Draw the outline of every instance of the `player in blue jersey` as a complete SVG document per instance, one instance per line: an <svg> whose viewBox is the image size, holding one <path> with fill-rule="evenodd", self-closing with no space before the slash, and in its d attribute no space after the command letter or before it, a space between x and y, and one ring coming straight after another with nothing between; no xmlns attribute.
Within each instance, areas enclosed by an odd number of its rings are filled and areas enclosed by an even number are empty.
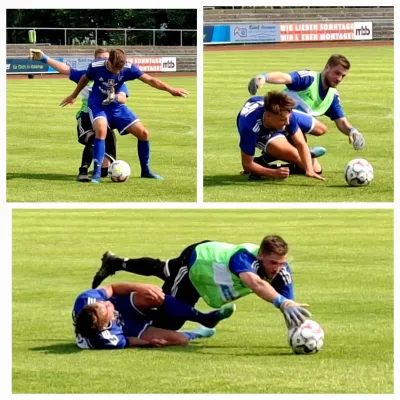
<svg viewBox="0 0 400 400"><path fill-rule="evenodd" d="M204 263L199 279L203 280L206 292L215 285L219 293L231 293L224 299L223 304L253 292L266 301L272 303L281 310L288 325L297 325L310 316L309 312L302 307L306 305L294 302L293 280L291 270L287 261L288 245L280 236L271 235L264 237L259 246L247 243L242 245L236 245L208 240L190 245L182 251L179 257L163 261L149 257L135 258L123 258L109 252L103 254L101 267L94 276L92 287L96 288L103 280L119 271L124 271L145 276L156 276L164 281L163 292L172 296L192 306L202 297L212 308L216 306L202 290L201 286L191 274L196 267L196 263L199 259ZM179 329L185 321L161 316L157 319L157 326L169 329Z"/></svg>
<svg viewBox="0 0 400 400"><path fill-rule="evenodd" d="M81 109L76 113L77 129L77 134L78 142L85 146L82 154L82 158L77 179L80 182L89 182L88 170L92 161L92 149L95 135L87 108L88 99L91 88L90 82L81 93L82 99ZM85 74L86 70L79 70L71 67L64 63L54 59L46 55L39 49L29 49L29 57L31 60L38 61L45 63L63 75L67 75L72 82L79 83L80 77ZM115 135L112 129L108 127L105 142L105 156L101 171L101 176L105 178L108 174L108 168L110 163L116 160L116 140ZM126 104L126 100L129 95L127 86L124 84L121 89L121 91L118 95L116 101L122 104ZM94 59L107 59L109 55L108 49L103 48L95 49Z"/></svg>
<svg viewBox="0 0 400 400"><path fill-rule="evenodd" d="M146 178L163 179L150 171L149 162L150 152L149 133L134 113L124 105L118 104L111 100L120 92L122 84L126 81L138 79L155 88L168 92L174 96L186 97L188 92L183 89L171 87L160 80L144 73L127 59L126 54L120 49L110 50L110 55L107 60L97 61L90 64L85 74L81 79L73 93L61 102L62 106L74 103L77 96L90 80L94 82L88 106L96 136L94 144L94 172L92 178L93 183L100 183L100 168L104 158L104 141L107 130L107 125L111 124L117 128L120 134L132 134L138 138L138 152L141 168L141 177Z"/></svg>
<svg viewBox="0 0 400 400"><path fill-rule="evenodd" d="M160 288L152 285L136 283L117 283L97 289L90 289L80 294L75 301L72 313L72 320L75 328L76 344L83 349L120 349L130 347L158 347L187 344L190 340L212 336L215 332L214 327L222 320L230 317L235 309L234 304L208 313L203 313L184 303L170 296L164 294ZM152 320L155 313L162 313L168 318L180 318L199 323L203 325L194 330L178 332L155 327Z"/></svg>
<svg viewBox="0 0 400 400"><path fill-rule="evenodd" d="M333 54L328 60L322 72L320 73L308 70L301 70L288 73L278 72L263 73L251 79L248 86L250 94L254 95L265 83L280 84L285 84L287 93L296 101L298 109L316 117L324 115L330 118L336 125L339 131L348 136L350 142L355 150L362 149L365 145L365 141L363 136L347 119L340 103L339 94L336 89L346 76L350 68L350 62L345 56L338 54ZM310 133L317 136L322 135L327 132L327 126L315 118L315 125Z"/></svg>
<svg viewBox="0 0 400 400"><path fill-rule="evenodd" d="M269 92L264 97L256 96L247 100L237 116L237 127L240 138L239 145L241 152L241 158L243 169L253 177L259 177L264 176L276 178L286 178L289 174L289 167L283 167L275 169L269 163L276 160L281 160L299 168L306 176L321 180L326 180L321 175L322 169L318 162L311 154L303 133L306 133L312 129L312 117L304 113L294 110L296 104L287 94L279 92ZM262 151L262 158L255 159L256 147Z"/></svg>

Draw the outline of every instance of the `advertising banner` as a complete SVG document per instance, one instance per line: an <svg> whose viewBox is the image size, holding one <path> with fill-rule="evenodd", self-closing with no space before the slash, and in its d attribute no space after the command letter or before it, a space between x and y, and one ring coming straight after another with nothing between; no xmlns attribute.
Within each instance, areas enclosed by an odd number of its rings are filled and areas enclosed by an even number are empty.
<svg viewBox="0 0 400 400"><path fill-rule="evenodd" d="M279 24L258 23L254 24L236 24L230 25L230 43L248 43L271 42L279 42L280 36Z"/></svg>
<svg viewBox="0 0 400 400"><path fill-rule="evenodd" d="M334 21L336 22L331 22L313 23L309 22L289 23L280 23L280 42L296 42L319 41L363 40L368 39L372 39L372 22L367 22Z"/></svg>
<svg viewBox="0 0 400 400"><path fill-rule="evenodd" d="M62 63L63 62L72 68L79 70L85 70L89 67L87 66L95 59L92 57L78 57L74 56L76 57L65 57L62 59Z"/></svg>
<svg viewBox="0 0 400 400"><path fill-rule="evenodd" d="M45 64L41 62L33 61L27 59L7 58L6 61L6 74L28 74L51 73L58 73L54 69Z"/></svg>
<svg viewBox="0 0 400 400"><path fill-rule="evenodd" d="M217 25L215 26L204 26L203 29L203 43L206 44L217 44L230 43L230 26L228 25Z"/></svg>
<svg viewBox="0 0 400 400"><path fill-rule="evenodd" d="M373 33L372 22L354 22L354 40L372 40L373 38Z"/></svg>
<svg viewBox="0 0 400 400"><path fill-rule="evenodd" d="M145 72L176 72L176 57L154 57L136 56L131 58L132 62L141 70Z"/></svg>

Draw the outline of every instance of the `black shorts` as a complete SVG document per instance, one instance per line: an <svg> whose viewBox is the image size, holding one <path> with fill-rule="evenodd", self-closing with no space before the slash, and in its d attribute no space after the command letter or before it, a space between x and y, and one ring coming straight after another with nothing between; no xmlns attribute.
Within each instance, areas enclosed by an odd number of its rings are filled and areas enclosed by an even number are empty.
<svg viewBox="0 0 400 400"><path fill-rule="evenodd" d="M85 146L89 145L93 146L95 135L90 118L89 113L81 113L77 120L77 130L78 142ZM111 130L109 126L107 130L107 135L105 141L105 153L108 158L112 161L116 161L116 137L112 129Z"/></svg>

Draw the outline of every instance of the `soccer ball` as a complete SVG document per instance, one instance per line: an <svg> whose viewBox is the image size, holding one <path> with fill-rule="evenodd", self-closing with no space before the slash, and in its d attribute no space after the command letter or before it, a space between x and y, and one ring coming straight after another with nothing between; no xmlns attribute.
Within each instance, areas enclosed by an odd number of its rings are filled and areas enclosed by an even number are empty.
<svg viewBox="0 0 400 400"><path fill-rule="evenodd" d="M113 162L109 168L108 170L108 174L110 178L113 182L125 182L129 177L131 173L130 165L126 163L127 162L120 160L116 160L118 161Z"/></svg>
<svg viewBox="0 0 400 400"><path fill-rule="evenodd" d="M316 322L312 320L306 320L304 323L297 327L289 329L288 334L288 340L291 347L294 353L299 354L310 354L318 352L322 348L324 339L324 332L320 325Z"/></svg>
<svg viewBox="0 0 400 400"><path fill-rule="evenodd" d="M344 171L344 175L347 183L351 186L363 186L368 185L372 181L374 176L373 173L373 168L371 164L367 160L363 159L352 159L346 166Z"/></svg>

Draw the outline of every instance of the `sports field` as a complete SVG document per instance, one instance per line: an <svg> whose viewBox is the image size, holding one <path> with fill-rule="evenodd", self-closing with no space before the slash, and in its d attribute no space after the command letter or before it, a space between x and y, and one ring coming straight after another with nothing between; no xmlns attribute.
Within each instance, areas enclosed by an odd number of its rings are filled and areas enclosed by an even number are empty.
<svg viewBox="0 0 400 400"><path fill-rule="evenodd" d="M249 51L244 45L240 50L205 51L204 56L204 201L259 202L337 202L346 201L393 202L393 148L394 144L393 113L394 90L393 69L393 46L304 48L273 50L259 47ZM236 115L249 97L247 85L250 78L262 72L280 71L287 72L303 69L322 71L327 60L334 53L341 53L351 61L351 68L348 75L338 88L343 109L348 120L363 133L366 141L366 148L357 152L348 143L348 138L337 130L336 125L326 117L320 118L328 127L328 133L321 137L307 136L310 146L321 145L327 149L327 154L320 159L327 181L323 182L301 176L292 176L284 181L268 180L248 182L247 177L239 174L242 169L241 164L238 133L236 127ZM374 166L375 178L369 187L349 188L344 180L343 171L347 162L355 158L365 158ZM264 95L267 91L284 89L283 85L266 84L258 94Z"/></svg>
<svg viewBox="0 0 400 400"><path fill-rule="evenodd" d="M71 210L17 210L13 210L12 343L12 393L318 393L393 393L393 210L387 210ZM164 259L176 256L187 245L205 239L210 239L235 243L251 242L258 243L265 234L281 234L290 245L289 262L294 272L296 299L309 303L313 318L323 326L326 335L324 348L319 354L302 356L292 354L286 340L286 328L280 312L253 294L237 301L237 313L219 325L213 338L195 341L183 348L131 349L116 351L83 351L75 347L71 319L71 309L77 295L88 288L104 251L108 249L126 257L152 256ZM120 273L105 282L133 280L160 284L159 280ZM99 225L87 223L82 237L82 221L97 221ZM203 302L198 302L200 310L210 310Z"/></svg>
<svg viewBox="0 0 400 400"><path fill-rule="evenodd" d="M150 133L151 147L151 169L166 179L161 181L140 178L140 167L137 155L137 139L131 135L120 137L117 133L117 158L129 162L133 174L126 183L112 183L110 179L104 177L101 186L76 182L83 146L77 142L75 115L80 106L80 99L71 107L61 108L58 103L74 91L75 84L67 79L35 79L7 80L7 201L12 202L169 202L196 201L196 97L196 77L160 77L170 86L186 88L191 94L188 98L174 98L169 93L160 91L138 81L128 83L130 94L127 104L141 120Z"/></svg>

